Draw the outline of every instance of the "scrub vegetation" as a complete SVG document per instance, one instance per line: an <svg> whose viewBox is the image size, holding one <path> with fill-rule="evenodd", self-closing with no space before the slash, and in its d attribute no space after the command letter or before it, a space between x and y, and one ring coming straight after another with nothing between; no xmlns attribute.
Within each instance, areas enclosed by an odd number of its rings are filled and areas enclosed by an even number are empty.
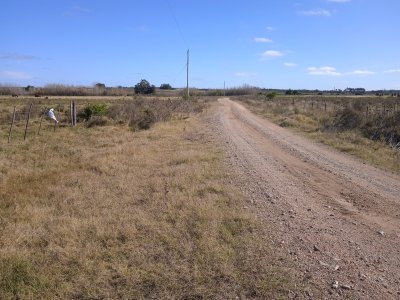
<svg viewBox="0 0 400 300"><path fill-rule="evenodd" d="M135 100L115 98L76 98L81 113L86 112L87 121L82 117L75 128L68 125L69 98L35 100L27 140L22 139L28 100L1 98L0 184L0 299L7 299L207 299L233 299L237 297L249 299L285 298L294 287L289 275L281 265L277 254L270 250L269 233L245 208L245 199L229 179L222 161L223 151L213 143L202 117L207 101L200 100L183 102L179 99L140 98ZM46 107L54 107L61 124L55 129L49 120L44 119L41 134L37 134L41 114ZM15 104L19 113L10 143L7 142L10 115ZM101 126L87 126L94 118L102 118L107 121ZM151 126L140 125L147 117Z"/></svg>
<svg viewBox="0 0 400 300"><path fill-rule="evenodd" d="M349 96L279 96L269 100L262 96L250 96L240 98L252 111L270 119L282 127L289 127L297 130L318 141L333 147L341 151L349 153L377 166L400 173L400 101L399 97Z"/></svg>

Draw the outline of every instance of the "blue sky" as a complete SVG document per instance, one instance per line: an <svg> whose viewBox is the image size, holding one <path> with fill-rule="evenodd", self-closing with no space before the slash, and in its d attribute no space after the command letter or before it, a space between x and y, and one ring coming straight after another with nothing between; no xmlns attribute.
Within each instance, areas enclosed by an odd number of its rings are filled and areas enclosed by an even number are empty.
<svg viewBox="0 0 400 300"><path fill-rule="evenodd" d="M400 8L399 0L216 0L148 0L144 1L94 0L1 0L0 19L0 83L22 86L30 85L39 86L56 83L71 85L92 85L98 81L109 86L134 86L142 77L157 86L164 82L176 87L186 86L186 50L190 48L190 86L202 88L220 88L226 82L227 88L247 84L266 88L323 89L362 87L369 89L400 89L400 27L398 23Z"/></svg>

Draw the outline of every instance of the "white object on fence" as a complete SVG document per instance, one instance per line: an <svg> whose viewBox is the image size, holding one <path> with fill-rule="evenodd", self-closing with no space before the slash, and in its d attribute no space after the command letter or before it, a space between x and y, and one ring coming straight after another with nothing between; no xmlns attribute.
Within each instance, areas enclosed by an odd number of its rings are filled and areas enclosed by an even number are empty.
<svg viewBox="0 0 400 300"><path fill-rule="evenodd" d="M49 110L47 114L48 117L53 120L57 123L59 123L55 116L54 111L54 109L53 108L49 109Z"/></svg>

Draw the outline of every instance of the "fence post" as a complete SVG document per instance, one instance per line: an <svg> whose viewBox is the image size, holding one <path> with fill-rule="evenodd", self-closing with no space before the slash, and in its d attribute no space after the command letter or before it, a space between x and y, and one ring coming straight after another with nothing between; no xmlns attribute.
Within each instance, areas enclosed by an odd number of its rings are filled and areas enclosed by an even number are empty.
<svg viewBox="0 0 400 300"><path fill-rule="evenodd" d="M12 129L15 119L16 106L14 106L13 112L12 119L10 127L8 139L8 143L10 143L11 136L12 132Z"/></svg>
<svg viewBox="0 0 400 300"><path fill-rule="evenodd" d="M71 99L70 104L70 114L71 126L74 126L73 113L73 102Z"/></svg>
<svg viewBox="0 0 400 300"><path fill-rule="evenodd" d="M75 100L73 100L73 126L76 126L76 112L77 112Z"/></svg>
<svg viewBox="0 0 400 300"><path fill-rule="evenodd" d="M30 115L33 104L33 102L31 102L29 108L27 119L25 130L24 136L24 140L26 140L28 126L30 118Z"/></svg>
<svg viewBox="0 0 400 300"><path fill-rule="evenodd" d="M38 131L38 135L40 135L41 128L42 124L42 121L44 117L46 111L44 111L41 117Z"/></svg>

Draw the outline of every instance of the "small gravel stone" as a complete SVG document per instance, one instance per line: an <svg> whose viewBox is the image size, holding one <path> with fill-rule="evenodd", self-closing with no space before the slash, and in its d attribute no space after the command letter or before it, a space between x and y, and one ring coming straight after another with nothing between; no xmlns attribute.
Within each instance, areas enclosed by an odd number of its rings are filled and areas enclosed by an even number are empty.
<svg viewBox="0 0 400 300"><path fill-rule="evenodd" d="M340 286L342 289L349 290L351 289L351 286L347 285L342 285Z"/></svg>

